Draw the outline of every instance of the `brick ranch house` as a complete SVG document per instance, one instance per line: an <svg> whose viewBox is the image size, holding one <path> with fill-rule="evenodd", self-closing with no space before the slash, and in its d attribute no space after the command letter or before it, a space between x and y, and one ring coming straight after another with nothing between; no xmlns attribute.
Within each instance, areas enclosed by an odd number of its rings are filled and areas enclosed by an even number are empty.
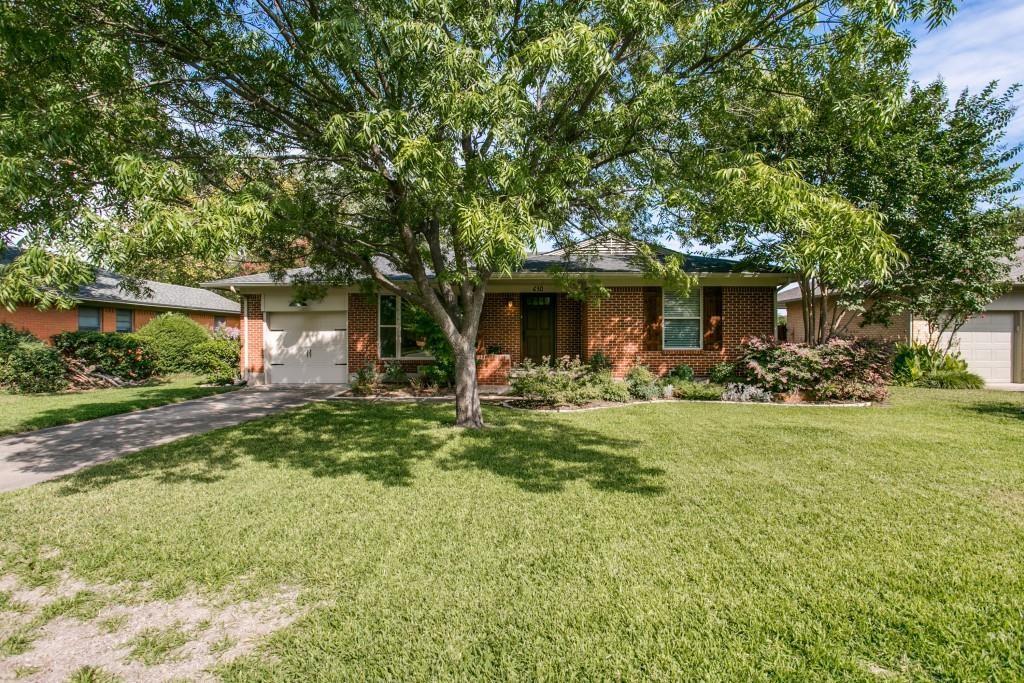
<svg viewBox="0 0 1024 683"><path fill-rule="evenodd" d="M1011 286L1009 291L989 304L983 313L967 321L953 340L953 346L967 363L970 370L984 378L988 384L1024 383L1024 237L1018 241L1018 252L1010 271ZM896 317L887 325L865 324L861 315L840 311L842 324L839 332L842 336L881 339L903 342L910 340L925 343L929 337L926 321L915 319L908 311ZM779 292L779 305L787 311L788 340L798 342L805 342L801 302L801 289L797 286ZM829 303L828 315L833 315L833 307Z"/></svg>
<svg viewBox="0 0 1024 683"><path fill-rule="evenodd" d="M599 352L609 356L616 376L622 377L634 363L642 363L661 374L684 362L703 375L714 365L735 358L741 341L749 336L773 334L777 286L792 280L786 272L744 272L735 261L686 255L685 268L697 278L698 285L683 297L649 279L636 264L636 245L614 237L579 244L571 257L560 250L528 257L522 269L510 277L496 278L489 283L478 338L478 382L484 385L507 384L510 369L528 358L539 362L543 357L578 356L585 361ZM431 361L422 341L402 322L404 302L389 294L368 294L356 287L330 289L320 301L297 301L292 283L300 271L292 271L278 282L264 272L205 283L204 287L233 290L242 297L242 375L252 383L347 383L349 375L370 364L400 363L408 373ZM550 271L554 266L598 277L611 295L598 303L581 302L566 295ZM409 275L389 273L393 281L409 281ZM657 252L663 257L676 253L658 246Z"/></svg>
<svg viewBox="0 0 1024 683"><path fill-rule="evenodd" d="M76 303L72 308L40 310L30 305L19 305L12 311L0 307L0 321L20 330L25 330L47 343L54 335L68 331L132 332L139 329L159 314L171 311L183 314L211 330L219 325L238 327L240 323L240 304L208 290L153 281L143 281L144 291L137 295L121 289L122 277L108 271L97 271L96 281L79 288L74 297Z"/></svg>

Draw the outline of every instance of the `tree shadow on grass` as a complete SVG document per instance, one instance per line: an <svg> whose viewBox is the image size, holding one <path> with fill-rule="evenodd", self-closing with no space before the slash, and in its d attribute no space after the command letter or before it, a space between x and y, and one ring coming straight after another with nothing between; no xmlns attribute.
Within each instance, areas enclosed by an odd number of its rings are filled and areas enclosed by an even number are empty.
<svg viewBox="0 0 1024 683"><path fill-rule="evenodd" d="M153 407L227 392L233 389L229 387L168 386L153 384L135 392L131 395L120 397L107 401L95 401L46 409L0 432L0 437L15 435L55 426L72 424L103 417L131 412ZM106 392L110 390L101 389L96 392Z"/></svg>
<svg viewBox="0 0 1024 683"><path fill-rule="evenodd" d="M557 417L488 410L492 426L479 430L454 429L451 406L415 404L371 405L327 402L144 451L81 472L64 480L61 494L70 495L133 479L155 479L165 484L216 482L246 462L305 471L316 477L342 477L356 475L388 487L414 485L414 467L421 462L431 462L443 471L477 469L512 481L523 490L533 492L559 492L570 482L581 481L601 490L657 495L663 489L657 482L663 471L643 464L628 453L632 443Z"/></svg>
<svg viewBox="0 0 1024 683"><path fill-rule="evenodd" d="M1005 418L1014 418L1020 420L1024 420L1024 401L997 401L975 402L968 403L962 406L963 409L983 415Z"/></svg>

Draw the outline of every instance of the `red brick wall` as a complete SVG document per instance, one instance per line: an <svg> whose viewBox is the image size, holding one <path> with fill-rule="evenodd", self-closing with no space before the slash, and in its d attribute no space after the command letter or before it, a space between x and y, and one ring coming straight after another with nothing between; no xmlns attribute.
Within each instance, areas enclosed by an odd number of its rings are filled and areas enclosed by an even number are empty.
<svg viewBox="0 0 1024 683"><path fill-rule="evenodd" d="M747 337L774 334L774 289L770 287L724 287L722 307L723 347L721 351L697 350L643 351L644 311L643 288L637 287L610 288L610 297L597 304L584 305L583 327L587 332L584 342L584 357L588 358L599 351L611 357L614 375L623 376L635 363L642 363L660 375L680 364L688 364L700 375L706 374L713 365L736 358L739 344Z"/></svg>
<svg viewBox="0 0 1024 683"><path fill-rule="evenodd" d="M483 354L477 356L477 383L483 385L504 385L508 383L512 365L510 354Z"/></svg>
<svg viewBox="0 0 1024 683"><path fill-rule="evenodd" d="M483 307L478 335L478 347L481 352L486 352L489 347L500 346L500 353L509 355L513 364L519 364L522 359L522 341L520 293L493 293L486 295Z"/></svg>
<svg viewBox="0 0 1024 683"><path fill-rule="evenodd" d="M49 341L52 336L61 332L77 330L78 325L77 308L66 310L49 309L44 311L40 311L30 306L19 306L12 312L0 306L0 323L5 323L19 330L25 330L44 341Z"/></svg>
<svg viewBox="0 0 1024 683"><path fill-rule="evenodd" d="M349 373L354 374L369 364L379 365L377 354L377 296L358 293L348 295L348 333Z"/></svg>
<svg viewBox="0 0 1024 683"><path fill-rule="evenodd" d="M263 338L264 324L264 319L262 307L262 296L257 294L242 295L242 306L243 314L241 325L243 346L240 361L243 378L250 373L258 374L264 372L263 354L264 342Z"/></svg>
<svg viewBox="0 0 1024 683"><path fill-rule="evenodd" d="M12 312L0 307L0 323L6 323L18 329L27 330L39 339L49 342L50 338L58 333L78 330L78 311L77 307L66 310L51 309L40 311L30 306L19 306ZM216 316L212 314L196 312L183 312L200 324L212 329L215 317L224 317L227 325L239 326L239 316L234 315ZM162 309L134 308L133 329L138 330L158 315L167 311ZM116 332L116 311L118 307L101 307L101 332Z"/></svg>
<svg viewBox="0 0 1024 683"><path fill-rule="evenodd" d="M579 300L573 299L564 294L558 294L556 302L556 355L560 357L565 356L575 357L583 355L583 338L581 321L583 305Z"/></svg>
<svg viewBox="0 0 1024 683"><path fill-rule="evenodd" d="M894 317L888 326L876 323L866 325L862 325L863 317L859 314L847 314L838 331L839 335L845 337L881 340L907 341L909 337L910 319L910 312L904 312ZM800 300L786 303L787 317L788 341L804 343L806 341L804 326L802 306ZM828 308L828 315L831 315L832 307Z"/></svg>

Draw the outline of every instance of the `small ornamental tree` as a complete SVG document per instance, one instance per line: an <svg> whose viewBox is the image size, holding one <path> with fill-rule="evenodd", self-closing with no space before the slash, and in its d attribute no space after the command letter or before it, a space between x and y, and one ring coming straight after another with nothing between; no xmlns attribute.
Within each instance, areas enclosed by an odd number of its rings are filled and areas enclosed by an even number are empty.
<svg viewBox="0 0 1024 683"><path fill-rule="evenodd" d="M679 183L713 167L747 166L742 159L723 155L715 123L732 101L750 100L756 112L783 112L789 86L800 87L803 72L822 50L850 63L902 39L892 27L921 15L940 23L952 8L949 0L814 0L567 2L548 0L316 0L148 2L137 0L24 0L0 8L0 100L0 226L12 226L34 244L65 244L84 249L102 265L123 269L155 257L216 263L239 250L278 273L298 263L309 265L317 285L367 283L419 305L439 325L455 356L457 425L482 426L474 353L488 280L515 270L543 235L562 243L571 235L609 230L648 237L672 228L670 213L655 211ZM775 196L782 209L809 200L811 195L779 183ZM404 287L386 277L385 263L413 277Z"/></svg>
<svg viewBox="0 0 1024 683"><path fill-rule="evenodd" d="M1014 177L1021 164L1013 162L1022 147L1006 145L1006 130L1015 112L1012 103L1017 87L999 93L994 82L975 94L963 92L951 106L942 81L915 88L878 145L852 161L848 196L873 202L885 216L887 228L907 257L887 280L855 288L844 297L853 305L865 310L865 320L885 322L904 310L927 322L930 348L950 350L957 332L969 318L983 312L986 306L1009 289L1010 266L1024 237L1024 215L1016 204L1023 183Z"/></svg>

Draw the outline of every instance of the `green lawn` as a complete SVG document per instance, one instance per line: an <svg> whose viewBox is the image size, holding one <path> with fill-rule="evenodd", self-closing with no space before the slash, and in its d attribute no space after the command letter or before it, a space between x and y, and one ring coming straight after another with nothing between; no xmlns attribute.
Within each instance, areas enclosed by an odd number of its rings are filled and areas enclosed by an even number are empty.
<svg viewBox="0 0 1024 683"><path fill-rule="evenodd" d="M219 593L233 587L252 597L286 584L297 589L306 615L263 641L262 647L216 670L228 680L531 680L686 679L1021 680L1024 665L1024 394L897 390L891 405L864 410L668 403L571 414L537 414L487 409L488 430L457 432L449 406L321 404L126 457L66 479L0 496L0 574L13 573L30 583L46 583L64 569L86 582L128 582L161 597Z"/></svg>
<svg viewBox="0 0 1024 683"><path fill-rule="evenodd" d="M67 392L55 394L11 394L0 391L0 436L82 421L200 397L231 390L235 387L199 387L200 378L188 375L180 375L139 387L102 389L78 392Z"/></svg>

